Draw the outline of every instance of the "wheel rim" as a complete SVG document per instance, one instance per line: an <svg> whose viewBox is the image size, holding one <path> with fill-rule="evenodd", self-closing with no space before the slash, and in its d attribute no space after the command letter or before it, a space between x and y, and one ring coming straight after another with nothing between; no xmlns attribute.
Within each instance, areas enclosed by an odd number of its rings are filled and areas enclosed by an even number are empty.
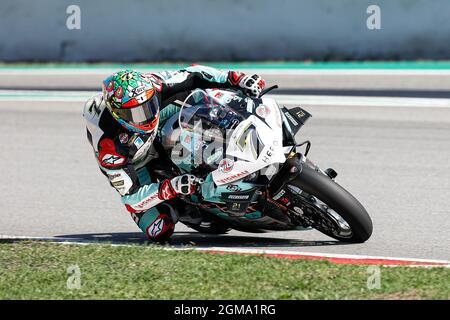
<svg viewBox="0 0 450 320"><path fill-rule="evenodd" d="M311 226L320 231L338 238L351 238L353 235L352 229L346 220L334 210L330 208L321 200L314 196L303 197L303 201L302 202L304 214L303 219L307 221Z"/></svg>

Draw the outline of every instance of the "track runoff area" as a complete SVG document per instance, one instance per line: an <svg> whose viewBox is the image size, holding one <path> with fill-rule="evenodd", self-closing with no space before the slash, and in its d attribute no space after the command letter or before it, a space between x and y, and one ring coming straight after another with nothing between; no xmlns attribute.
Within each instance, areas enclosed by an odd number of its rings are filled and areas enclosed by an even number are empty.
<svg viewBox="0 0 450 320"><path fill-rule="evenodd" d="M277 83L280 87L279 94L275 91L269 95L282 104L334 108L339 115L340 108L349 113L345 108L360 107L370 109L369 116L374 117L384 109L406 109L411 112L415 110L450 110L450 95L445 90L446 84L450 85L450 63L346 63L313 64L303 63L245 64L209 64L221 68L239 70L258 73L268 80L269 85ZM26 103L41 102L81 103L98 91L100 80L113 71L125 67L151 71L181 68L185 65L107 65L62 65L48 66L8 65L0 66L0 103L4 104L16 102ZM241 247L194 247L188 248L205 252L220 254L262 255L279 258L296 259L326 260L334 263L427 266L450 266L448 259L427 259L405 258L400 255L366 255L335 252L316 252L296 250L276 250L268 246L263 248ZM73 238L53 237L54 232L44 236L29 236L24 232L12 235L3 235L0 239L31 240L43 240L67 243L88 244L93 242L86 240L74 240ZM187 250L182 246L174 245L170 250ZM378 232L376 215L374 235ZM11 234L7 229L2 234ZM85 222L87 233L89 222ZM121 246L127 243L115 243ZM447 237L447 246L450 241ZM427 256L425 251L422 256Z"/></svg>

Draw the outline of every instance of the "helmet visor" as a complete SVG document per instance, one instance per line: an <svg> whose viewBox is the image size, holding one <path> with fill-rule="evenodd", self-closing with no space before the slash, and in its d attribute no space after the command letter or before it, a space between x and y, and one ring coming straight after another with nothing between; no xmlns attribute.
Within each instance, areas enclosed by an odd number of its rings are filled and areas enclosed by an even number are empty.
<svg viewBox="0 0 450 320"><path fill-rule="evenodd" d="M117 108L112 105L112 111L114 115L130 124L139 125L143 125L151 122L156 119L159 111L159 104L158 99L155 94L151 99L137 106L129 108Z"/></svg>

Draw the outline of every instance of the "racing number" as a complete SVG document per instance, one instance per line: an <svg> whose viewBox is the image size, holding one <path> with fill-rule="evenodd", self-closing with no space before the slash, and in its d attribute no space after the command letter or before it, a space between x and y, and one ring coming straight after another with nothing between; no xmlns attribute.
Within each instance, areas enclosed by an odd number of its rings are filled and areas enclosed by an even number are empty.
<svg viewBox="0 0 450 320"><path fill-rule="evenodd" d="M257 132L256 127L252 124L250 124L247 128L243 130L241 135L236 139L236 143L239 148L243 153L245 148L248 144L250 146L253 157L254 155L255 160L257 160L259 156L259 151L264 149L264 145L261 140Z"/></svg>

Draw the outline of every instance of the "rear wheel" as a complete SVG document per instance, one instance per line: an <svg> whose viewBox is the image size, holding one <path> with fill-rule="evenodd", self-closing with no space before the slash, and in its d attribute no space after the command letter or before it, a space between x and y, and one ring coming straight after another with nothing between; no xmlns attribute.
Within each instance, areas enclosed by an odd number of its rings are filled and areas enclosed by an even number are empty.
<svg viewBox="0 0 450 320"><path fill-rule="evenodd" d="M201 233L210 234L224 234L228 233L231 229L226 221L220 220L222 219L217 218L210 213L200 209L199 211L202 217L202 221L198 224L192 224L184 222L187 226Z"/></svg>
<svg viewBox="0 0 450 320"><path fill-rule="evenodd" d="M372 222L367 212L360 202L347 191L329 177L307 165L303 165L300 173L297 178L289 183L298 187L303 191L299 196L303 213L302 218L306 220L311 226L325 234L341 241L357 243L365 242L371 236L373 228Z"/></svg>

